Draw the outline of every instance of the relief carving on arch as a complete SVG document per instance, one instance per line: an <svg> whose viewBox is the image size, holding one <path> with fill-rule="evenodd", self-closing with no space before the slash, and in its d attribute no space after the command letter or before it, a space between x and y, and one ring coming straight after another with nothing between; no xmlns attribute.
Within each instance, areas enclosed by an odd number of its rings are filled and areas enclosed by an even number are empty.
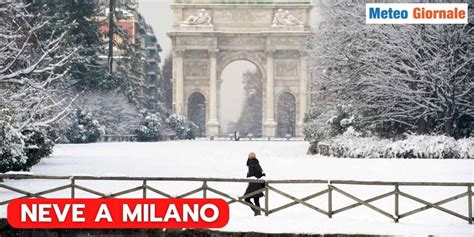
<svg viewBox="0 0 474 237"><path fill-rule="evenodd" d="M208 45L215 44L216 41L215 38L211 37L190 37L183 36L179 37L176 37L176 44L179 45Z"/></svg>
<svg viewBox="0 0 474 237"><path fill-rule="evenodd" d="M276 61L276 76L279 77L293 77L293 78L298 76L298 62L293 60L290 61L286 60L284 61Z"/></svg>
<svg viewBox="0 0 474 237"><path fill-rule="evenodd" d="M299 59L301 57L301 53L297 50L278 50L274 56L277 59Z"/></svg>
<svg viewBox="0 0 474 237"><path fill-rule="evenodd" d="M219 38L219 45L231 46L238 45L249 45L247 46L256 45L263 45L266 43L266 39L262 37L223 37Z"/></svg>
<svg viewBox="0 0 474 237"><path fill-rule="evenodd" d="M228 25L240 25L244 24L249 25L255 25L262 24L271 20L271 14L268 14L265 9L253 9L250 11L247 9L242 9L236 8L234 9L216 9L213 13L215 20L221 24Z"/></svg>
<svg viewBox="0 0 474 237"><path fill-rule="evenodd" d="M188 58L193 58L200 59L207 58L209 57L208 52L208 50L187 50L185 53L185 57Z"/></svg>
<svg viewBox="0 0 474 237"><path fill-rule="evenodd" d="M209 69L207 60L185 60L184 66L185 76L190 77L207 77L208 75Z"/></svg>
<svg viewBox="0 0 474 237"><path fill-rule="evenodd" d="M304 41L305 40L300 37L273 37L271 40L272 44L275 45L281 45L285 46L289 45L294 46L303 45Z"/></svg>

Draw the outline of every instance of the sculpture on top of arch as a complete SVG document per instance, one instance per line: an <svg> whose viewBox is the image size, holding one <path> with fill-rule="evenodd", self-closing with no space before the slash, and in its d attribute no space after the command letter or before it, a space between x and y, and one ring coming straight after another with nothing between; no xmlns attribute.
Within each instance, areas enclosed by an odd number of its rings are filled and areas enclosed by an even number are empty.
<svg viewBox="0 0 474 237"><path fill-rule="evenodd" d="M288 10L278 9L278 10L275 14L272 24L274 26L303 26L304 24L304 22L291 15Z"/></svg>
<svg viewBox="0 0 474 237"><path fill-rule="evenodd" d="M182 22L183 25L212 25L211 22L211 18L206 9L200 9L198 14L196 15L191 15L187 17L185 21Z"/></svg>

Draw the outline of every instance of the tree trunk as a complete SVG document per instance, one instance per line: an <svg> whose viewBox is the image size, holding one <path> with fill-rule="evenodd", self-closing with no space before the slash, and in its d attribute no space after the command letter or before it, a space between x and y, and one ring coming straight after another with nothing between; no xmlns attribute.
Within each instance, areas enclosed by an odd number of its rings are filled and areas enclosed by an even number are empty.
<svg viewBox="0 0 474 237"><path fill-rule="evenodd" d="M108 36L109 40L108 45L108 70L109 76L112 76L113 72L113 48L114 20L113 20L115 9L115 0L109 0L109 29Z"/></svg>

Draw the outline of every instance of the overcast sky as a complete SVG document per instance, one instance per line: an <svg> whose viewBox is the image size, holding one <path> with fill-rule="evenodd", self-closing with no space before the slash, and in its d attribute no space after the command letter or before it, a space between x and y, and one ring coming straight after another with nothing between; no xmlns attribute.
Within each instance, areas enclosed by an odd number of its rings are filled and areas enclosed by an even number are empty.
<svg viewBox="0 0 474 237"><path fill-rule="evenodd" d="M222 74L223 83L220 91L221 95L221 104L220 119L222 124L226 124L231 121L236 121L241 113L241 107L243 103L243 94L242 75L245 71L257 68L253 64L245 61L237 61L228 65ZM166 33L171 31L173 22L172 11L169 4L172 4L173 0L139 0L139 11L144 17L147 23L151 25L163 50L160 54L163 62L167 55L169 55L171 48L171 42ZM313 22L315 19L315 15L313 11Z"/></svg>
<svg viewBox="0 0 474 237"><path fill-rule="evenodd" d="M163 59L169 54L171 46L171 42L166 33L172 30L172 12L170 6L170 4L174 1L170 0L139 0L139 11L144 17L147 23L151 25L158 40L163 49L161 56Z"/></svg>

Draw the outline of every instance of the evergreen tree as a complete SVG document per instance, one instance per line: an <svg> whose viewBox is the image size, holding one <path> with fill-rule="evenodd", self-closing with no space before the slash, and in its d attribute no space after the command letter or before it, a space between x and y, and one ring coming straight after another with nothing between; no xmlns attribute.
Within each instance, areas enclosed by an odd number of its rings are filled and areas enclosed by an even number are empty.
<svg viewBox="0 0 474 237"><path fill-rule="evenodd" d="M79 90L88 89L96 89L103 86L105 78L105 66L99 62L98 55L102 46L99 36L98 29L98 23L94 18L97 14L99 7L95 1L85 0L27 0L29 11L40 14L40 16L48 18L48 23L40 35L40 37L48 37L56 32L67 32L63 39L63 50L76 49L67 65L69 78L67 86L73 86Z"/></svg>
<svg viewBox="0 0 474 237"><path fill-rule="evenodd" d="M294 137L295 135L296 113L296 99L292 94L285 92L280 95L278 99L277 112L277 137L289 137L287 136Z"/></svg>
<svg viewBox="0 0 474 237"><path fill-rule="evenodd" d="M252 134L255 136L260 136L262 133L262 78L260 73L257 68L255 71L248 71L243 74L244 94L244 102L241 114L238 120L232 127L230 131L239 131L245 134Z"/></svg>
<svg viewBox="0 0 474 237"><path fill-rule="evenodd" d="M172 109L172 60L172 56L168 55L165 60L162 69L162 77L160 83L161 92L162 92L163 103L170 112Z"/></svg>
<svg viewBox="0 0 474 237"><path fill-rule="evenodd" d="M121 45L124 52L124 55L119 59L121 60L116 60L117 70L114 76L118 84L116 89L123 93L129 100L133 104L141 108L146 108L147 99L145 96L144 88L145 88L143 68L144 68L144 63L142 59L142 52L139 44L130 42Z"/></svg>

